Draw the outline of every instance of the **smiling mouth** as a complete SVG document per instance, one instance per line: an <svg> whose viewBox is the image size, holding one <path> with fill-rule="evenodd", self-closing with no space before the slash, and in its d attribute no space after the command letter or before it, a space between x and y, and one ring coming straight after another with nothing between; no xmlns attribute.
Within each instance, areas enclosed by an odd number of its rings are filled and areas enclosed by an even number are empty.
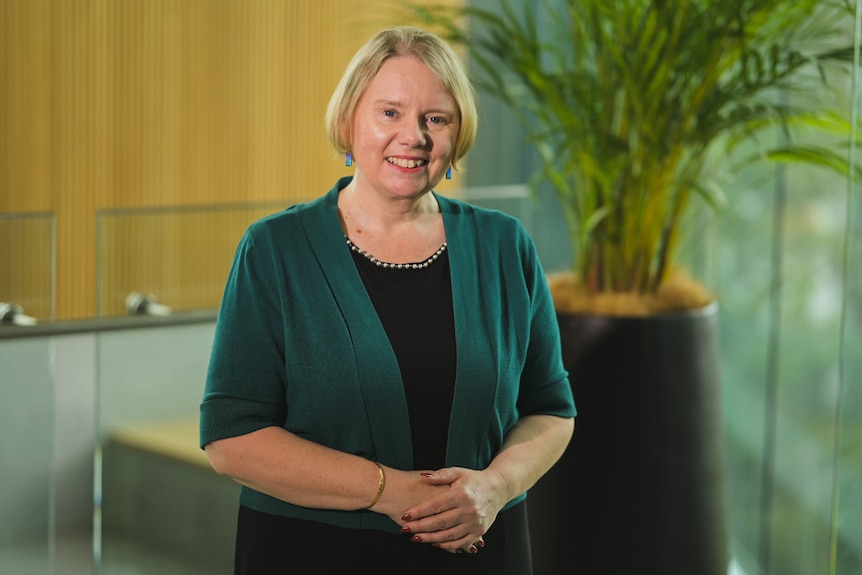
<svg viewBox="0 0 862 575"><path fill-rule="evenodd" d="M419 159L417 160L389 157L385 159L389 163L396 166L404 168L414 168L423 166L427 164L427 160Z"/></svg>

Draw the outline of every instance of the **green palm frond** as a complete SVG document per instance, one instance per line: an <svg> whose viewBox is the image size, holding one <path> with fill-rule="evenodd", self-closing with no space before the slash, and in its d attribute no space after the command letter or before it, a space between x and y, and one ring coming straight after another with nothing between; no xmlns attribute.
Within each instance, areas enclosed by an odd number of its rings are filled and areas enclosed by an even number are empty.
<svg viewBox="0 0 862 575"><path fill-rule="evenodd" d="M799 145L793 142L794 131L805 130L855 139L853 127L823 101L836 70L847 70L855 55L852 40L854 16L847 0L503 0L496 11L468 6L459 10L413 7L413 14L453 43L466 48L473 68L482 72L478 86L501 98L524 126L544 165L533 182L550 181L565 214L574 248L573 271L595 291L656 291L674 265L681 226L694 198L716 207L724 202L722 190L706 166L717 151L726 154L746 145L756 149L742 163L764 161L802 163L860 177L859 168L849 166L843 150ZM776 147L765 144L777 129L786 145Z"/></svg>

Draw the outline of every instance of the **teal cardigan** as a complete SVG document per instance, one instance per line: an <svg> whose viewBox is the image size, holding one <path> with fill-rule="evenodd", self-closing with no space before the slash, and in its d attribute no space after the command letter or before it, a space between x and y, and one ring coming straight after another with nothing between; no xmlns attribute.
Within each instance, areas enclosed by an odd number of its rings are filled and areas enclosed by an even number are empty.
<svg viewBox="0 0 862 575"><path fill-rule="evenodd" d="M252 223L238 246L221 303L201 411L200 446L218 439L241 435L269 426L280 426L314 442L406 470L412 468L412 441L406 401L397 360L345 242L337 211L337 194L351 179L343 177L327 195ZM500 448L506 434L522 415L541 414L575 417L575 408L567 375L562 365L558 326L546 280L532 241L516 218L434 194L441 208L449 250L457 348L457 373L445 464L483 470ZM302 508L243 487L240 503L260 511L356 528L371 528L398 532L398 527L388 517L369 511L343 511Z"/></svg>

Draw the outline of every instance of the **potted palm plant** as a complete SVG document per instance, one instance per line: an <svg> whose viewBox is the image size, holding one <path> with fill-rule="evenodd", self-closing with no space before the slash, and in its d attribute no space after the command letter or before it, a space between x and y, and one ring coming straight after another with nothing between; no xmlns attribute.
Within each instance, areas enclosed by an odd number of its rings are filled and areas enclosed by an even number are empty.
<svg viewBox="0 0 862 575"><path fill-rule="evenodd" d="M717 304L708 287L688 276L679 261L679 247L697 203L719 209L728 193L726 176L756 162L798 162L858 176L848 163L846 150L828 138L852 139L853 129L829 99L836 71L853 59L853 14L846 0L506 0L492 3L473 1L461 9L413 7L422 22L466 50L469 63L488 93L500 98L521 122L542 163L533 184L553 187L567 223L573 258L570 270L550 277L579 415L574 439L565 457L530 495L537 574L558 572L566 566L579 566L586 574L643 573L718 575L726 572L728 557L724 493L717 340ZM831 143L815 145L797 137L800 130L819 133Z"/></svg>

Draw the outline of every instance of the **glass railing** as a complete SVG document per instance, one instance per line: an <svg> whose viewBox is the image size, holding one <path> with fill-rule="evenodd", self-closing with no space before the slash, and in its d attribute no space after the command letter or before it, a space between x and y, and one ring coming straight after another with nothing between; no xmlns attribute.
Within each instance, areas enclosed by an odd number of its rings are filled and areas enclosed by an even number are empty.
<svg viewBox="0 0 862 575"><path fill-rule="evenodd" d="M40 321L48 321L54 319L55 297L55 226L55 216L53 212L35 212L31 213L0 213L0 307L4 303L8 305L0 315L0 319L8 315L8 323L12 323L13 316L30 317Z"/></svg>
<svg viewBox="0 0 862 575"><path fill-rule="evenodd" d="M197 444L197 414L214 330L215 314L190 314L161 318L130 318L38 326L14 338L8 331L0 340L0 385L5 399L0 402L0 479L5 487L0 493L0 572L19 575L164 574L229 574L230 559L238 486L213 472Z"/></svg>
<svg viewBox="0 0 862 575"><path fill-rule="evenodd" d="M100 333L97 338L96 384L98 449L96 462L99 478L96 501L101 503L94 537L100 544L94 557L99 573L110 575L129 573L181 573L185 575L230 573L239 485L214 473L198 443L198 414L215 323L200 324Z"/></svg>
<svg viewBox="0 0 862 575"><path fill-rule="evenodd" d="M124 315L149 303L157 303L156 312L169 308L172 312L218 308L224 285L236 246L247 226L258 219L288 207L283 203L265 203L148 209L104 210L97 214L97 253L96 310L99 317Z"/></svg>
<svg viewBox="0 0 862 575"><path fill-rule="evenodd" d="M55 374L50 341L10 340L0 342L0 362L3 399L0 403L0 479L4 487L0 491L0 565L4 573L40 574L53 572L54 551L57 547L56 527L66 519L54 506L58 475L62 472L56 462L56 411ZM80 462L89 466L90 457L85 456ZM85 495L85 503L91 499Z"/></svg>

